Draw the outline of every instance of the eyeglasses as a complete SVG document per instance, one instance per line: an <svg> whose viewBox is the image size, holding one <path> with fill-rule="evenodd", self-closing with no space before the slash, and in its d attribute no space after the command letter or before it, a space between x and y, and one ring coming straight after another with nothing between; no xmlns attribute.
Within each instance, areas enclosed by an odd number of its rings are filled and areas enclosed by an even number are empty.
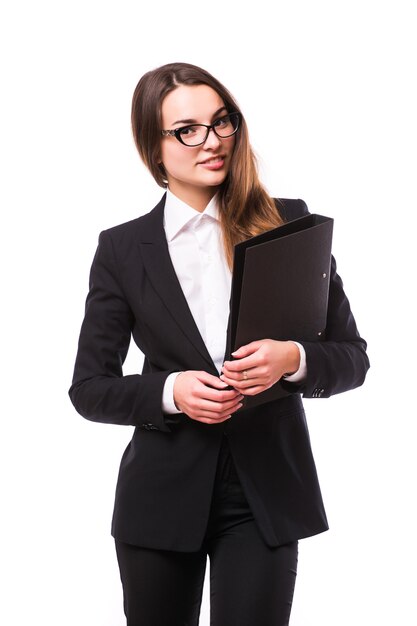
<svg viewBox="0 0 417 626"><path fill-rule="evenodd" d="M220 138L226 138L235 134L239 128L242 116L237 112L233 112L219 118L214 121L212 125L200 124L194 124L185 126L172 130L161 130L162 136L175 136L178 141L187 146L194 147L203 144L207 139L208 135L211 129Z"/></svg>

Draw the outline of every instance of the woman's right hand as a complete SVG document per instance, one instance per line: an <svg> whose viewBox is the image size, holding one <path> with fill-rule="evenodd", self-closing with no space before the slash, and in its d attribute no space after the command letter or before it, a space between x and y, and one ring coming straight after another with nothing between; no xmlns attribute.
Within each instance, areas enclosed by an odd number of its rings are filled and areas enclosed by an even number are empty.
<svg viewBox="0 0 417 626"><path fill-rule="evenodd" d="M230 418L232 414L239 409L242 405L241 401L243 397L240 393L235 390L226 390L228 385L215 376L203 371L184 371L177 376L174 385L174 401L178 409L192 419L208 424L213 424L220 423Z"/></svg>

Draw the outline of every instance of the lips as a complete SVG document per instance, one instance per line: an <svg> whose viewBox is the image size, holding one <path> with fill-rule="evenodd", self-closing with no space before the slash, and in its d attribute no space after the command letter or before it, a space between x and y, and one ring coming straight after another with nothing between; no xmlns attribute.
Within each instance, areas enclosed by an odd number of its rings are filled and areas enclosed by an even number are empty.
<svg viewBox="0 0 417 626"><path fill-rule="evenodd" d="M200 163L201 164L207 164L221 160L223 160L225 159L225 155L219 155L213 156Z"/></svg>
<svg viewBox="0 0 417 626"><path fill-rule="evenodd" d="M200 165L206 168L216 170L214 169L219 169L223 167L225 160L225 155L217 155L209 158L202 162L198 163L198 165Z"/></svg>

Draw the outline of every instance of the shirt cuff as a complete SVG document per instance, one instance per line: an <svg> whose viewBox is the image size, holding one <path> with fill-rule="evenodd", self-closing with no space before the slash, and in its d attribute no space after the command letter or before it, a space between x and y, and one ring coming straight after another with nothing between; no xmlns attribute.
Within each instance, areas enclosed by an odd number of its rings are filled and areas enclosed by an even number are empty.
<svg viewBox="0 0 417 626"><path fill-rule="evenodd" d="M174 372L169 375L166 379L165 384L163 389L162 400L162 409L163 413L170 414L178 414L182 412L176 408L174 400L174 393L173 395L174 384L177 377L181 372Z"/></svg>
<svg viewBox="0 0 417 626"><path fill-rule="evenodd" d="M306 355L304 347L300 343L293 341L294 344L298 347L300 354L300 365L298 370L294 373L288 376L284 376L284 379L288 382L301 382L306 378L307 374L307 370Z"/></svg>

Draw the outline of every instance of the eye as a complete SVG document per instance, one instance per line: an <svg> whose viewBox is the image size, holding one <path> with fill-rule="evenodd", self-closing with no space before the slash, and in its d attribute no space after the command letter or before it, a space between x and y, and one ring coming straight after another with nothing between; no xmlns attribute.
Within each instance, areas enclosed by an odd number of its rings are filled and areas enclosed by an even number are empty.
<svg viewBox="0 0 417 626"><path fill-rule="evenodd" d="M198 132L198 127L196 126L187 126L179 129L180 131L180 135L182 136L186 136L190 137L194 135Z"/></svg>
<svg viewBox="0 0 417 626"><path fill-rule="evenodd" d="M226 127L230 122L229 116L227 115L226 115L214 121L213 125L217 128L219 128Z"/></svg>

